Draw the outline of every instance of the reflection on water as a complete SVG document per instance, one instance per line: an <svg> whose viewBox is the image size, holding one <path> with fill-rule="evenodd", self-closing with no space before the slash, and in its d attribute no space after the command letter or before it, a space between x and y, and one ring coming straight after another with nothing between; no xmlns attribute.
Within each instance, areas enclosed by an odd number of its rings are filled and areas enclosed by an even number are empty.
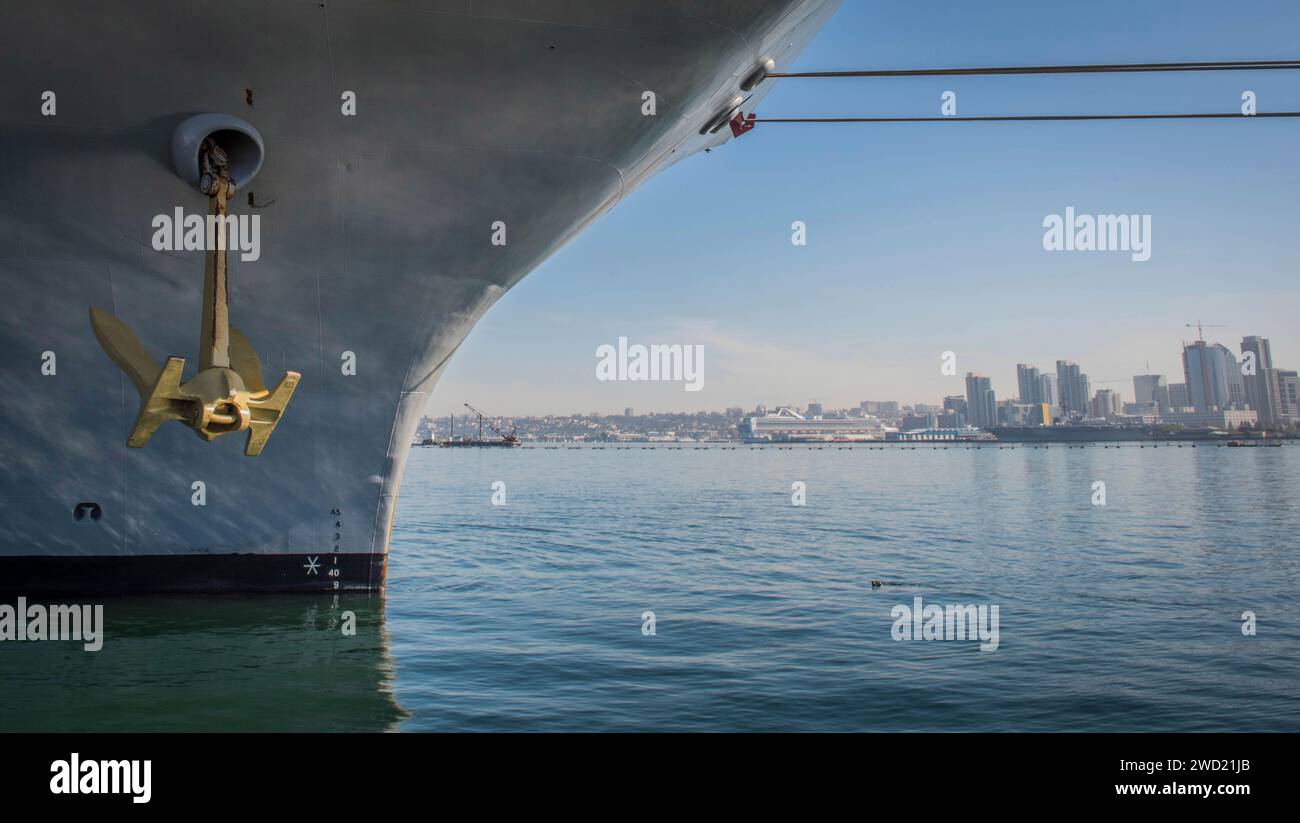
<svg viewBox="0 0 1300 823"><path fill-rule="evenodd" d="M1300 616L1294 606L1300 570L1300 448L1054 447L1050 448L536 449L417 449L408 464L390 562L389 614L404 730L1088 730L1103 731L1300 730ZM919 597L929 604L999 604L1001 645L983 653L974 642L895 642L891 609ZM1242 635L1242 614L1249 609L1260 617L1257 636ZM491 505L493 482L509 487L507 506ZM806 506L791 505L792 482L806 482ZM643 636L641 614L657 614L657 635ZM1105 507L1090 502L1097 480L1108 487ZM874 577L905 584L873 589Z"/></svg>
<svg viewBox="0 0 1300 823"><path fill-rule="evenodd" d="M393 668L380 597L288 595L282 596L106 599L104 603L105 640L100 652L85 652L80 642L0 642L0 731L169 731L192 730L291 731L374 731L394 728L404 715L392 693ZM341 625L347 610L356 614L356 636L344 636Z"/></svg>
<svg viewBox="0 0 1300 823"><path fill-rule="evenodd" d="M0 730L1093 730L1097 731L1300 730L1300 616L1293 605L1300 580L1300 447L1264 448L557 450L418 449L411 457L396 525L387 599L312 595L107 600L104 650L89 654L74 642L0 642ZM898 642L891 637L892 608L919 597L932 604L998 604L1002 624L996 653L965 642ZM807 506L791 505L791 482L807 482ZM1260 618L1257 636L1242 635L1242 614L1249 610ZM508 505L491 505L495 481L509 485ZM341 633L343 611L357 614L355 638ZM1107 485L1107 505L1092 506L1092 483ZM641 633L646 609L657 614L657 635ZM873 589L874 577L901 584Z"/></svg>

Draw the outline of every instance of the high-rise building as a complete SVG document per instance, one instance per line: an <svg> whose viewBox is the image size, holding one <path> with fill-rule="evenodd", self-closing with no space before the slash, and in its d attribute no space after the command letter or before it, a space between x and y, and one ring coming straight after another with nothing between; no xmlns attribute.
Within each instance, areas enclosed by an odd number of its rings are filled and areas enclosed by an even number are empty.
<svg viewBox="0 0 1300 823"><path fill-rule="evenodd" d="M1160 413L1168 412L1170 404L1170 395L1169 388L1164 375L1145 374L1147 375L1134 375L1133 380L1136 404L1143 406L1154 405Z"/></svg>
<svg viewBox="0 0 1300 823"><path fill-rule="evenodd" d="M1061 361L1056 362L1059 399L1059 406L1067 416L1072 413L1085 416L1089 413L1091 396L1089 380L1086 374L1082 373L1078 365L1070 361Z"/></svg>
<svg viewBox="0 0 1300 823"><path fill-rule="evenodd" d="M1118 393L1110 389L1098 389L1092 401L1092 416L1110 419L1121 413L1122 409L1121 399Z"/></svg>
<svg viewBox="0 0 1300 823"><path fill-rule="evenodd" d="M810 418L817 417L824 415L823 403L811 402L807 405L806 416Z"/></svg>
<svg viewBox="0 0 1300 823"><path fill-rule="evenodd" d="M882 414L895 414L899 412L899 405L898 401L861 401L859 405L859 409L862 413L871 415Z"/></svg>
<svg viewBox="0 0 1300 823"><path fill-rule="evenodd" d="M1067 361L1057 360L1056 365L1059 401L1058 405L1067 415L1072 409L1072 405L1075 398L1072 395L1072 389L1075 379L1079 373L1077 365Z"/></svg>
<svg viewBox="0 0 1300 823"><path fill-rule="evenodd" d="M1044 402L1042 398L1041 373L1038 368L1027 364L1017 364L1017 375L1019 398L1020 404L1036 404Z"/></svg>
<svg viewBox="0 0 1300 823"><path fill-rule="evenodd" d="M1279 409L1279 422L1283 425L1295 425L1300 422L1300 374L1293 370L1274 369Z"/></svg>
<svg viewBox="0 0 1300 823"><path fill-rule="evenodd" d="M1170 411L1175 411L1180 412L1191 407L1190 395L1186 383L1177 383L1175 384L1169 384Z"/></svg>
<svg viewBox="0 0 1300 823"><path fill-rule="evenodd" d="M1240 342L1244 361L1254 358L1254 373L1243 375L1245 391L1245 402L1249 407L1257 412L1260 426L1272 426L1281 423L1281 402L1277 370L1273 367L1270 340L1257 336L1247 336Z"/></svg>
<svg viewBox="0 0 1300 823"><path fill-rule="evenodd" d="M932 413L914 413L904 415L900 423L899 428L903 431L926 430L939 428L939 416Z"/></svg>
<svg viewBox="0 0 1300 823"><path fill-rule="evenodd" d="M1058 380L1056 376L1051 374L1040 374L1040 402L1054 409L1059 407L1059 401Z"/></svg>
<svg viewBox="0 0 1300 823"><path fill-rule="evenodd" d="M943 405L944 413L942 420L948 422L945 427L959 428L967 424L969 419L968 406L965 397L961 395L953 395L944 397Z"/></svg>
<svg viewBox="0 0 1300 823"><path fill-rule="evenodd" d="M1234 355L1232 358L1233 369L1228 375L1237 379L1229 379L1229 408L1241 410L1247 407L1245 395L1244 375L1241 374L1238 363Z"/></svg>
<svg viewBox="0 0 1300 823"><path fill-rule="evenodd" d="M1245 404L1245 387L1236 357L1229 349L1220 344L1207 345L1202 339L1184 346L1183 357L1185 378L1191 405L1198 413L1243 408Z"/></svg>
<svg viewBox="0 0 1300 823"><path fill-rule="evenodd" d="M984 428L995 426L998 420L996 398L991 386L990 378L972 373L966 373L966 396L968 411L968 417L971 424L977 427Z"/></svg>
<svg viewBox="0 0 1300 823"><path fill-rule="evenodd" d="M1247 351L1254 352L1257 368L1273 368L1271 353L1271 345L1269 339L1253 335L1244 337L1241 344L1241 349L1244 355Z"/></svg>

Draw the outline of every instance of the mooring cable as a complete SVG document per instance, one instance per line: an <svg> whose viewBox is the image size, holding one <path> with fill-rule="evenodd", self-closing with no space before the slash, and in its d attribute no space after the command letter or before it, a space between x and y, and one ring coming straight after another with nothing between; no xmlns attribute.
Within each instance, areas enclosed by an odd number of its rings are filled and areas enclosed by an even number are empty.
<svg viewBox="0 0 1300 823"><path fill-rule="evenodd" d="M811 78L891 78L915 76L980 76L1111 73L1286 70L1300 69L1300 60L1253 60L1249 61L1215 61L1160 63L1143 63L930 69L897 69L791 72L773 72L771 60L759 67L744 80L741 87L747 90L768 79ZM728 111L723 111L701 129L701 133L716 131L730 120L733 135L739 136L760 123L842 124L847 123L1023 122L1115 121L1202 120L1263 118L1267 119L1300 117L1300 111L1130 114L935 116L819 117L757 117L753 112L746 117L735 105Z"/></svg>
<svg viewBox="0 0 1300 823"><path fill-rule="evenodd" d="M826 71L794 72L766 72L764 76L770 78L860 78L883 77L1023 75L1044 74L1128 73L1271 70L1289 70L1300 69L1300 60L1273 60L1269 61L1221 61L1078 65L1006 67L977 67L971 68Z"/></svg>
<svg viewBox="0 0 1300 823"><path fill-rule="evenodd" d="M1261 112L1251 115L1236 112L1228 113L1125 114L1073 115L954 116L900 117L778 117L774 118L756 117L746 122L760 123L915 123L938 122L1025 122L1048 121L1109 121L1134 120L1220 119L1291 118L1300 117L1300 111Z"/></svg>

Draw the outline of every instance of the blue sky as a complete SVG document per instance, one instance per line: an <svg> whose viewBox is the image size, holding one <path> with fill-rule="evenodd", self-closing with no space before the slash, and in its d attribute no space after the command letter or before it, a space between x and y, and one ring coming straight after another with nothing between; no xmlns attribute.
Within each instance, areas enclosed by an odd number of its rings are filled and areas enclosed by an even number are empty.
<svg viewBox="0 0 1300 823"><path fill-rule="evenodd" d="M1199 319L1224 325L1205 334L1235 349L1246 333L1270 337L1277 366L1300 368L1300 247L1300 120L874 125L766 125L708 154L695 156L654 177L500 300L469 335L434 393L429 412L439 415L467 400L496 414L695 410L773 404L848 406L866 399L932 403L963 390L964 371L988 374L999 397L1014 396L1017 361L1052 370L1055 359L1075 359L1096 383L1132 399L1131 376L1149 368L1181 383L1180 342L1196 335L1183 324ZM993 3L847 0L792 69L898 68L1300 58L1300 5L1292 2L1165 2ZM828 80L781 80L760 107L759 116L935 115L945 89L957 92L959 114L1237 111L1245 88L1256 92L1260 110L1300 110L1300 71L1132 75ZM633 341L705 345L705 390L685 393L680 384L597 382L595 348L622 335ZM1139 264L1122 252L1044 252L1042 219L1069 206L1088 213L1152 215L1152 258ZM940 374L941 352L957 353L958 376ZM793 220L807 223L807 246L789 242Z"/></svg>

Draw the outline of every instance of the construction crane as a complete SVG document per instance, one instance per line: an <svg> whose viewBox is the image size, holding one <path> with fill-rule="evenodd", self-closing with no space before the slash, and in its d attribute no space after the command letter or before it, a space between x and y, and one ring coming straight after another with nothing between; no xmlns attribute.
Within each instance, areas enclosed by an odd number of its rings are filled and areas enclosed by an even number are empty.
<svg viewBox="0 0 1300 823"><path fill-rule="evenodd" d="M516 433L517 429L513 429L511 433L507 434L498 429L489 421L488 427L494 432L501 437L503 442L510 443L514 443L518 441ZM485 414L467 402L463 405L478 417L479 433L479 442L483 439L482 435L483 423Z"/></svg>
<svg viewBox="0 0 1300 823"><path fill-rule="evenodd" d="M1203 329L1204 327L1215 328L1226 328L1226 325L1216 324L1205 324L1198 320L1194 323L1188 323L1184 325L1189 328L1196 328L1198 332L1198 340L1204 342Z"/></svg>

